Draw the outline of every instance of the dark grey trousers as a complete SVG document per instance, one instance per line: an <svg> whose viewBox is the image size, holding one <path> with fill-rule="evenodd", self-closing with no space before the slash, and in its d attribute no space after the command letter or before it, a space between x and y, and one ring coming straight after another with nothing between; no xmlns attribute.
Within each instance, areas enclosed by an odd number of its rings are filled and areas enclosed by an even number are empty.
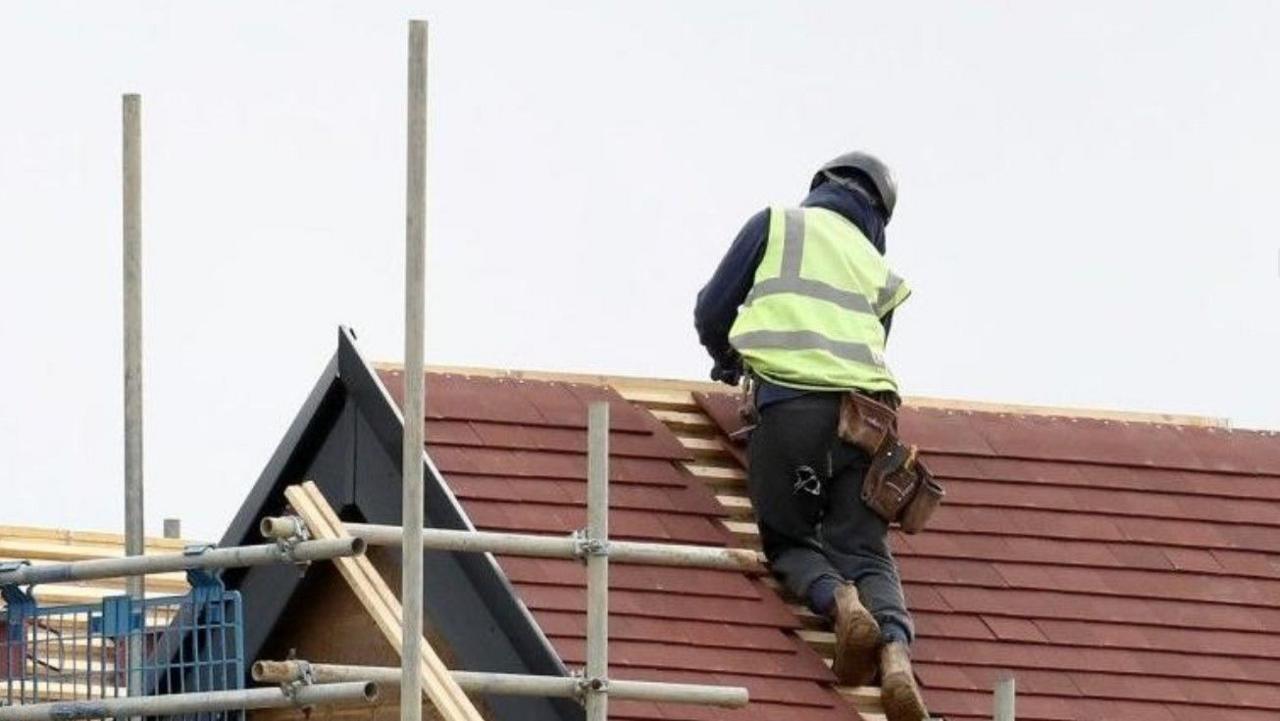
<svg viewBox="0 0 1280 721"><path fill-rule="evenodd" d="M765 552L774 573L796 597L807 599L811 583L825 575L855 582L861 600L884 630L887 624L897 624L910 640L914 638L914 629L904 599L898 570L887 543L888 524L862 502L859 491L870 462L869 455L837 438L840 397L837 393L810 393L793 399L772 403L762 408L758 425L751 435L749 449L750 464L748 484Z"/></svg>

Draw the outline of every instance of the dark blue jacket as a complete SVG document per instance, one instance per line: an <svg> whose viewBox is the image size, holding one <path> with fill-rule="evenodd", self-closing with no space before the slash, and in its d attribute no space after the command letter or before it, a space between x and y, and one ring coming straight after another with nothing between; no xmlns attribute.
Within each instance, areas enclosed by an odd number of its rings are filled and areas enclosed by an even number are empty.
<svg viewBox="0 0 1280 721"><path fill-rule="evenodd" d="M754 283L755 272L764 254L768 235L770 209L766 208L752 216L741 229L711 278L698 294L694 314L694 322L700 341L714 360L725 367L733 361L734 353L728 339L729 331L741 306ZM824 183L809 194L801 204L805 207L822 207L838 213L856 225L882 255L885 251L885 231L882 217L862 195L832 183ZM881 319L887 334L891 323L892 312Z"/></svg>

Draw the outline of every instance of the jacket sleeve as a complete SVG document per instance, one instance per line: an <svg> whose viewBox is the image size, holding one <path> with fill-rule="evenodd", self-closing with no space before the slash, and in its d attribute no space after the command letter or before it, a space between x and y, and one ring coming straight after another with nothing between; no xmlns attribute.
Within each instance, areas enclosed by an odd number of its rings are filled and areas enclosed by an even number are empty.
<svg viewBox="0 0 1280 721"><path fill-rule="evenodd" d="M873 240L873 244L882 255L885 253L887 245L884 226L881 225ZM887 343L892 325L894 311L891 309L883 315L880 319L884 332L885 342Z"/></svg>
<svg viewBox="0 0 1280 721"><path fill-rule="evenodd" d="M715 361L728 360L733 354L728 338L729 331L736 318L739 306L744 302L754 282L754 275L765 250L770 210L764 209L752 216L741 229L711 278L698 294L694 314L694 324L700 341Z"/></svg>

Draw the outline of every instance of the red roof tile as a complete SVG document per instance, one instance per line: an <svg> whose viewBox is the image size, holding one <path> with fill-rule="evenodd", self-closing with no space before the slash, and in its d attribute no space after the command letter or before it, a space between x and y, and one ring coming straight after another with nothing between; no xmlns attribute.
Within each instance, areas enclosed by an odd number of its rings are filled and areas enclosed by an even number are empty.
<svg viewBox="0 0 1280 721"><path fill-rule="evenodd" d="M917 669L932 712L953 721L990 718L992 683L1006 671L1018 677L1018 716L1029 721L1069 720L1250 721L1280 717L1280 439L1272 434L1120 421L910 408L902 412L903 435L920 446L950 495L928 532L892 538L918 628ZM679 465L693 457L656 417L602 385L431 374L428 378L428 450L475 523L482 528L563 533L585 523L585 408L590 400L607 399L612 407L611 530L621 538L723 544L731 539L717 522L725 513L710 491ZM754 699L745 711L614 701L611 718L715 720L851 719L852 708L832 691L827 666L793 634L800 622L767 585L737 573L619 565L611 574L611 661L618 677L746 685ZM500 563L566 663L581 664L584 641L584 575L578 563L501 557ZM724 434L740 426L735 396L695 392L695 399ZM380 373L396 398L402 391L398 372ZM719 436L741 464L745 448Z"/></svg>
<svg viewBox="0 0 1280 721"><path fill-rule="evenodd" d="M661 422L605 386L427 374L427 444L430 454L477 528L566 534L585 525L585 421L587 403L603 399L611 403L611 535L618 538L727 546L731 535L717 522L726 513L708 489L679 465L693 457ZM847 721L857 715L830 687L833 677L822 659L791 632L800 623L773 590L742 573L618 564L610 572L610 672L620 678L740 685L748 687L753 700L745 710L729 710L672 704L614 701L609 706L611 719L717 721ZM500 557L498 561L565 663L582 665L585 640L585 575L581 564L569 561ZM381 379L398 402L404 392L399 372L380 371Z"/></svg>
<svg viewBox="0 0 1280 721"><path fill-rule="evenodd" d="M932 468L948 487L948 498L929 530L917 536L893 535L908 598L918 621L917 667L931 711L952 720L990 718L992 684L999 674L1012 671L1018 679L1018 719L1260 720L1280 718L1280 438L1275 434L1119 421L906 408L901 417L904 436L921 445ZM699 396L698 400L726 433L737 428L730 395Z"/></svg>

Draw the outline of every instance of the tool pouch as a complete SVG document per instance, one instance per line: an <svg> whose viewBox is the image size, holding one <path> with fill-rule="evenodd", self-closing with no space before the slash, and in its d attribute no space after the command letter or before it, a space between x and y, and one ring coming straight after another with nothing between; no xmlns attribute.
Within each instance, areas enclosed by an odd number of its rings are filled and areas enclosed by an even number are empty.
<svg viewBox="0 0 1280 721"><path fill-rule="evenodd" d="M917 447L903 444L897 436L896 413L892 407L857 393L846 393L842 401L838 433L841 439L867 452L872 460L863 482L861 496L866 505L888 522L899 522L904 532L915 533L921 531L945 495L941 486L917 457Z"/></svg>
<svg viewBox="0 0 1280 721"><path fill-rule="evenodd" d="M843 394L837 432L841 439L861 449L873 457L890 437L896 437L896 414L893 408L861 394L852 392Z"/></svg>
<svg viewBox="0 0 1280 721"><path fill-rule="evenodd" d="M902 529L905 533L913 534L923 530L928 521L941 503L945 495L945 491L928 470L923 463L917 460L915 466L915 470L919 478L919 485L914 495L902 511L899 521Z"/></svg>

